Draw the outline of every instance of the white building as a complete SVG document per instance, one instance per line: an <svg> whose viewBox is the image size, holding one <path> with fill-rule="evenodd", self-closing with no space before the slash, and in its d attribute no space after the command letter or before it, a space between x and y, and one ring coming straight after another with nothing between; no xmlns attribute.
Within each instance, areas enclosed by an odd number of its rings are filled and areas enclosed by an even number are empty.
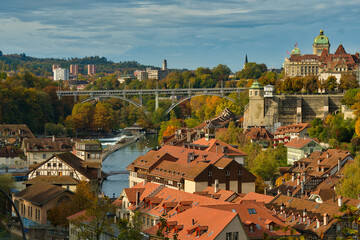
<svg viewBox="0 0 360 240"><path fill-rule="evenodd" d="M63 80L69 80L69 71L68 69L60 68L56 68L58 69L54 69L54 81Z"/></svg>

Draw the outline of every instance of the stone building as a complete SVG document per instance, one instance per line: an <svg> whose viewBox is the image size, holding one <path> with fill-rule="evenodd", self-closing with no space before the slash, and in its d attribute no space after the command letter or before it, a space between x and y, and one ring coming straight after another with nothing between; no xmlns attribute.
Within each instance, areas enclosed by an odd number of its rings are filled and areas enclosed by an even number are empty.
<svg viewBox="0 0 360 240"><path fill-rule="evenodd" d="M330 42L328 37L324 35L323 29L321 30L319 35L314 39L313 46L313 54L306 54L302 55L300 51L296 44L294 49L292 50L289 58L285 58L284 66L285 68L285 75L289 77L294 77L299 76L303 77L313 75L319 76L323 79L325 79L329 76L336 76L339 81L342 74L347 73L347 74L356 72L358 68L359 61L359 53L354 54L350 54L346 53L344 47L340 44L334 54L330 54Z"/></svg>

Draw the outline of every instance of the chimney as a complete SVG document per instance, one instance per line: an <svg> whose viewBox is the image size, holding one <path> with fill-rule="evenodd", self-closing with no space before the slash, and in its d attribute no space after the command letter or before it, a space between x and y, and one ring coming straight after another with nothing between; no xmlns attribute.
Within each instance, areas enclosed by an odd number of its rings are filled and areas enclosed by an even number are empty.
<svg viewBox="0 0 360 240"><path fill-rule="evenodd" d="M277 194L280 194L281 192L279 188L277 191Z"/></svg>
<svg viewBox="0 0 360 240"><path fill-rule="evenodd" d="M306 217L307 213L307 209L305 208L303 211L303 217Z"/></svg>
<svg viewBox="0 0 360 240"><path fill-rule="evenodd" d="M297 185L300 185L300 177L297 177Z"/></svg>
<svg viewBox="0 0 360 240"><path fill-rule="evenodd" d="M144 179L143 184L143 186L145 186L147 182L147 179Z"/></svg>
<svg viewBox="0 0 360 240"><path fill-rule="evenodd" d="M191 133L189 128L187 131L187 142L190 143L191 141Z"/></svg>
<svg viewBox="0 0 360 240"><path fill-rule="evenodd" d="M283 211L284 209L284 203L281 203L280 207L280 211Z"/></svg>
<svg viewBox="0 0 360 240"><path fill-rule="evenodd" d="M340 171L341 167L341 158L339 156L338 163L338 173Z"/></svg>
<svg viewBox="0 0 360 240"><path fill-rule="evenodd" d="M192 225L195 225L195 219L192 219Z"/></svg>
<svg viewBox="0 0 360 240"><path fill-rule="evenodd" d="M320 228L320 223L319 219L316 219L316 228Z"/></svg>
<svg viewBox="0 0 360 240"><path fill-rule="evenodd" d="M140 201L140 193L138 190L136 193L136 206L138 206Z"/></svg>
<svg viewBox="0 0 360 240"><path fill-rule="evenodd" d="M304 193L304 181L301 181L301 194L303 197Z"/></svg>
<svg viewBox="0 0 360 240"><path fill-rule="evenodd" d="M55 142L55 135L52 136L52 141Z"/></svg>
<svg viewBox="0 0 360 240"><path fill-rule="evenodd" d="M287 191L287 196L291 196L291 193L289 189Z"/></svg>
<svg viewBox="0 0 360 240"><path fill-rule="evenodd" d="M330 156L330 154L328 153L326 153L326 158L329 158Z"/></svg>
<svg viewBox="0 0 360 240"><path fill-rule="evenodd" d="M267 187L264 187L264 195L267 195ZM360 199L360 194L359 197Z"/></svg>
<svg viewBox="0 0 360 240"><path fill-rule="evenodd" d="M215 179L215 182L214 186L215 184L214 189L215 193L219 191L219 180L217 179Z"/></svg>
<svg viewBox="0 0 360 240"><path fill-rule="evenodd" d="M282 184L285 184L285 178L283 176L282 180Z"/></svg>
<svg viewBox="0 0 360 240"><path fill-rule="evenodd" d="M343 201L342 196L338 196L338 207L342 207Z"/></svg>
<svg viewBox="0 0 360 240"><path fill-rule="evenodd" d="M328 219L329 220L328 218L328 214L326 213L324 213L324 220L323 218L324 225L325 227L328 223Z"/></svg>
<svg viewBox="0 0 360 240"><path fill-rule="evenodd" d="M295 180L295 174L293 172L292 177L292 182L296 181Z"/></svg>

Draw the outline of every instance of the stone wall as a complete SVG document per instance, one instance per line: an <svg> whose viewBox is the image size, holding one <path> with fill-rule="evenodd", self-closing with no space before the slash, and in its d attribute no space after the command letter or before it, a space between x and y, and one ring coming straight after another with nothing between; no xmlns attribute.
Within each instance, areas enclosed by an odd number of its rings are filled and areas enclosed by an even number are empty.
<svg viewBox="0 0 360 240"><path fill-rule="evenodd" d="M305 122L310 122L315 118L324 118L330 113L332 113L341 109L341 99L343 98L343 94L331 95L324 94L322 95L276 95L272 98L268 98L263 101L255 100L254 103L250 100L248 107L244 114L244 127L249 126L262 125L272 129L274 124L278 122L281 126ZM259 116L259 112L264 112L264 117ZM263 111L259 104L261 101L263 104ZM251 108L256 106L256 110Z"/></svg>

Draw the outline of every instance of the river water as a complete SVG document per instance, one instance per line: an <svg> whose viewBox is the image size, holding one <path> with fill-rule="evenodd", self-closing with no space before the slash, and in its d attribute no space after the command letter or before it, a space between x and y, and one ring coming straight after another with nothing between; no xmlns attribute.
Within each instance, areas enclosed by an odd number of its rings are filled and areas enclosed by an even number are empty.
<svg viewBox="0 0 360 240"><path fill-rule="evenodd" d="M158 144L157 135L146 135L148 136L141 137L138 141L127 146L109 155L103 162L102 170L106 173L112 171L125 171L127 166L132 162L138 157L147 153L150 149L155 148ZM124 188L129 188L128 174L111 175L103 182L102 186L102 190L104 194L110 197L118 197Z"/></svg>

